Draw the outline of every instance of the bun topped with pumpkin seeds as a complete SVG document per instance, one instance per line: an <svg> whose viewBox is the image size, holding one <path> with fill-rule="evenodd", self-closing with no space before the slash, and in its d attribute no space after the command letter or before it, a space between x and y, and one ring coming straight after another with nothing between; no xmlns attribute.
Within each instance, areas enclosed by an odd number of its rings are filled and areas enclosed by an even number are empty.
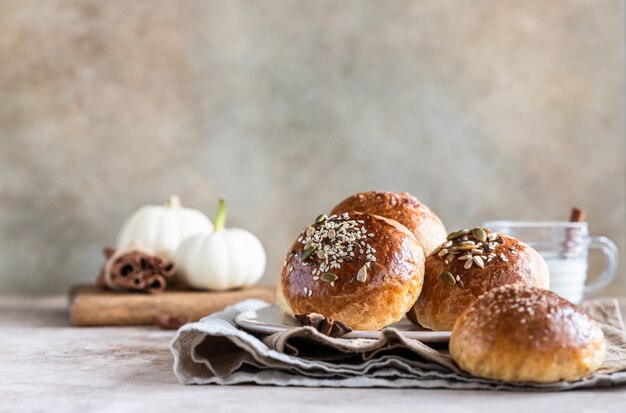
<svg viewBox="0 0 626 413"><path fill-rule="evenodd" d="M438 247L426 258L424 284L421 295L407 315L412 322L436 331L451 331L457 319L467 307L483 294L495 288L511 284L527 285L545 289L549 289L549 274L547 265L541 256L531 247L517 239L482 228L459 230L448 235L446 241Z"/></svg>
<svg viewBox="0 0 626 413"><path fill-rule="evenodd" d="M357 330L377 330L400 320L413 304L419 295L423 284L424 264L424 252L412 233L395 221L381 217L358 212L347 212L337 215L321 216L303 230L288 252L281 273L280 287L284 306L297 316L316 313Z"/></svg>
<svg viewBox="0 0 626 413"><path fill-rule="evenodd" d="M442 222L433 211L410 194L405 192L396 193L394 192L371 191L354 194L342 201L331 210L330 214L339 214L351 211L357 211L376 215L395 220L409 229L415 236L427 255L445 240L447 232Z"/></svg>

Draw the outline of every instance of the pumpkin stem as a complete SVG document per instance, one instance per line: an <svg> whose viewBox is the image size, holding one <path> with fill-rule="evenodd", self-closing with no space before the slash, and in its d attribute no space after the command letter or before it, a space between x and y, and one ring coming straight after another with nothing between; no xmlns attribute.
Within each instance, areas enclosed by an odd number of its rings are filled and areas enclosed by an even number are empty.
<svg viewBox="0 0 626 413"><path fill-rule="evenodd" d="M177 195L170 195L168 199L165 201L164 206L170 208L178 208L182 207L180 199Z"/></svg>
<svg viewBox="0 0 626 413"><path fill-rule="evenodd" d="M226 200L223 196L219 198L219 204L217 212L214 219L214 230L215 232L219 231L223 229L225 225L227 214L227 209Z"/></svg>

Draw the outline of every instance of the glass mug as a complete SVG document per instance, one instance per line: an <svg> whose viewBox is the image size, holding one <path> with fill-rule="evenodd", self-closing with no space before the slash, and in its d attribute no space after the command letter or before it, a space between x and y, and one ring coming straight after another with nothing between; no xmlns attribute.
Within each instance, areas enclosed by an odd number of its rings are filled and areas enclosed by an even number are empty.
<svg viewBox="0 0 626 413"><path fill-rule="evenodd" d="M580 303L584 295L598 290L608 285L614 278L617 267L618 255L616 245L609 239L605 237L589 237L587 222L513 221L490 221L482 224L496 232L517 238L529 245L539 252L548 264L550 276L550 289L561 296L575 303ZM606 260L605 268L600 276L590 283L586 284L588 269L588 255L589 249L599 249L604 253Z"/></svg>

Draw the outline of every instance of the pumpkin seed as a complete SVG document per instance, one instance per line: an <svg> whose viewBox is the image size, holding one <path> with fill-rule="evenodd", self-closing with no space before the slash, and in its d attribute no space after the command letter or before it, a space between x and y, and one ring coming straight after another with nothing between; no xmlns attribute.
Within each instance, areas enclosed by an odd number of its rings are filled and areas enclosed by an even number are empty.
<svg viewBox="0 0 626 413"><path fill-rule="evenodd" d="M471 230L473 237L482 242L486 241L487 237L487 235L485 231L481 228L475 228Z"/></svg>
<svg viewBox="0 0 626 413"><path fill-rule="evenodd" d="M457 283L456 282L455 278L451 272L447 271L443 271L441 274L441 278L444 283L448 285L454 285Z"/></svg>
<svg viewBox="0 0 626 413"><path fill-rule="evenodd" d="M320 278L322 281L330 283L334 283L334 281L338 279L338 276L335 274L331 272L326 272L321 275Z"/></svg>
<svg viewBox="0 0 626 413"><path fill-rule="evenodd" d="M317 216L315 220L315 223L318 223L327 220L327 218L328 218L326 214L321 214Z"/></svg>
<svg viewBox="0 0 626 413"><path fill-rule="evenodd" d="M466 235L470 231L466 229L462 229L455 232L449 234L446 238L448 240L453 240L463 235Z"/></svg>
<svg viewBox="0 0 626 413"><path fill-rule="evenodd" d="M300 255L300 259L302 262L308 259L313 253L315 249L311 246L303 251Z"/></svg>

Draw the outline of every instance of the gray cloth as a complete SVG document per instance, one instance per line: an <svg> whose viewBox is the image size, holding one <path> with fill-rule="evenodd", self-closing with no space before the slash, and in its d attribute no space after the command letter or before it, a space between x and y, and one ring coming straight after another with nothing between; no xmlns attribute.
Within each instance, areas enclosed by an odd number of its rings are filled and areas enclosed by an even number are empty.
<svg viewBox="0 0 626 413"><path fill-rule="evenodd" d="M261 309L269 304L258 300L247 300L196 322L182 326L170 346L174 356L174 372L182 384L219 384L226 385L244 383L283 386L336 387L435 388L552 391L620 385L626 384L626 335L617 300L608 299L585 302L582 307L602 326L607 342L607 354L605 362L597 372L579 381L547 384L522 383L512 384L472 377L458 368L444 347L437 350L418 341L404 338L395 328L385 328L380 339L352 339L330 338L309 327L303 327L267 336L256 336L236 327L234 319L240 312Z"/></svg>

